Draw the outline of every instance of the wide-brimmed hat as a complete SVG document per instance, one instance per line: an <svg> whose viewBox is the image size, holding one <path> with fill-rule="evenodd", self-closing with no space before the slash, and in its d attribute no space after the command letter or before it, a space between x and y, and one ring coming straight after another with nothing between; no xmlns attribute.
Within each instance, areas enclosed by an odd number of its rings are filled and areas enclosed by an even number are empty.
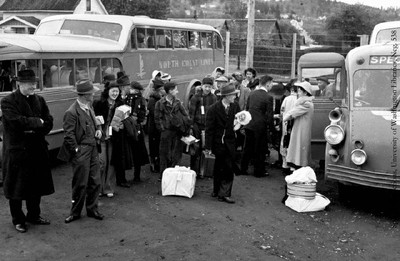
<svg viewBox="0 0 400 261"><path fill-rule="evenodd" d="M88 79L81 79L83 80L78 80L76 83L76 88L73 90L78 94L89 94L94 93L100 90L99 89L99 88L93 85L91 81Z"/></svg>
<svg viewBox="0 0 400 261"><path fill-rule="evenodd" d="M161 80L165 80L166 81L171 79L171 75L167 73L165 73L161 76Z"/></svg>
<svg viewBox="0 0 400 261"><path fill-rule="evenodd" d="M311 95L312 95L312 86L309 82L305 81L304 82L300 82L294 83L294 85L302 88L308 93Z"/></svg>
<svg viewBox="0 0 400 261"><path fill-rule="evenodd" d="M105 74L103 77L103 82L108 82L117 80L116 79L116 78L114 74Z"/></svg>
<svg viewBox="0 0 400 261"><path fill-rule="evenodd" d="M285 86L284 88L283 84L279 83L274 85L273 85L270 91L269 92L270 94L278 96L282 96L286 91Z"/></svg>
<svg viewBox="0 0 400 261"><path fill-rule="evenodd" d="M152 79L156 79L155 78L159 73L161 77L162 73L163 75L162 71L156 70L155 69L152 73Z"/></svg>
<svg viewBox="0 0 400 261"><path fill-rule="evenodd" d="M132 81L130 84L130 87L134 89L141 90L145 89L143 87L140 83L136 81Z"/></svg>
<svg viewBox="0 0 400 261"><path fill-rule="evenodd" d="M17 81L22 82L37 82L38 80L38 79L35 75L34 71L32 70L21 70L23 71L19 71L18 74Z"/></svg>
<svg viewBox="0 0 400 261"><path fill-rule="evenodd" d="M226 96L239 93L239 90L236 90L235 85L232 83L228 83L230 84L225 85L220 88L220 92L216 95L222 96Z"/></svg>
<svg viewBox="0 0 400 261"><path fill-rule="evenodd" d="M216 79L214 80L217 82L228 82L228 80L225 76L221 76Z"/></svg>
<svg viewBox="0 0 400 261"><path fill-rule="evenodd" d="M323 76L319 77L318 76L317 80L323 81L327 83L328 85L329 83L329 81L327 77Z"/></svg>
<svg viewBox="0 0 400 261"><path fill-rule="evenodd" d="M128 76L126 75L125 75L121 76L121 77L116 80L118 81L116 81L119 86L126 86L130 85L130 81Z"/></svg>

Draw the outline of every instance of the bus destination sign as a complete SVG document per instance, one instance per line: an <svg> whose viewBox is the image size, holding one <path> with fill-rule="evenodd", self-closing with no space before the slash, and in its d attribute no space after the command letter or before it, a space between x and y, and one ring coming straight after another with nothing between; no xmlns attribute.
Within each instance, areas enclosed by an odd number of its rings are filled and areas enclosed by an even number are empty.
<svg viewBox="0 0 400 261"><path fill-rule="evenodd" d="M376 55L374 56L370 56L370 65L390 65L394 63L399 64L400 64L400 56L396 56L388 55L376 56Z"/></svg>

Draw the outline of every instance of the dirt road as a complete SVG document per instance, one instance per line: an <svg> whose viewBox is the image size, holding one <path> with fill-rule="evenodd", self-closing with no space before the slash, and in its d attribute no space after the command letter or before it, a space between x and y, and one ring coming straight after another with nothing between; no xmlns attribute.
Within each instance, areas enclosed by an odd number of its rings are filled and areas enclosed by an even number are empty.
<svg viewBox="0 0 400 261"><path fill-rule="evenodd" d="M101 222L85 216L81 219L69 224L64 224L64 219L68 214L70 206L70 194L71 172L70 167L64 164L54 167L53 172L56 188L56 194L42 198L42 215L52 220L52 224L48 226L38 226L30 225L26 234L17 233L12 225L7 202L1 190L0 205L0 260L193 260L364 260L400 260L399 212L394 210L399 207L398 195L374 190L354 190L356 197L351 201L339 201L336 184L320 181L318 185L318 191L329 197L332 202L326 211L311 213L297 213L281 204L284 185L283 177L279 170L272 170L269 178L257 178L250 176L241 176L235 177L233 192L237 204L227 204L210 197L212 186L212 179L197 180L194 198L190 199L179 197L162 197L159 193L160 184L157 180L157 175L150 173L146 167L142 182L129 188L117 188L117 194L113 199L101 198L100 211L107 217ZM132 178L132 173L127 171L128 177Z"/></svg>

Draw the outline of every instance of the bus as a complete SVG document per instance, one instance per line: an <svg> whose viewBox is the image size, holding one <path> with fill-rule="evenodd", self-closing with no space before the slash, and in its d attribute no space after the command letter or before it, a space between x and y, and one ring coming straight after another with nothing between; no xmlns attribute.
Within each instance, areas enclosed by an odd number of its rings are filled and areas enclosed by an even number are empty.
<svg viewBox="0 0 400 261"><path fill-rule="evenodd" d="M328 116L330 122L323 133L327 142L325 156L325 178L333 179L345 185L358 185L393 190L400 190L400 154L398 149L400 136L400 116L399 111L400 95L400 59L399 48L400 42L393 41L379 44L362 46L351 50L346 57L347 86L342 103L330 112ZM392 30L391 34L396 35L396 30Z"/></svg>
<svg viewBox="0 0 400 261"><path fill-rule="evenodd" d="M153 19L141 16L129 16L82 14L80 15L59 15L46 18L41 21L34 35L8 34L0 34L0 99L17 88L15 80L20 70L33 69L39 78L39 83L37 87L37 93L44 97L54 118L54 128L47 137L50 149L60 148L63 140L62 120L65 111L76 98L72 90L76 81L87 78L92 80L94 84L100 86L103 75L112 73L116 75L123 70L129 76L131 81L135 80L147 87L154 70L160 70L173 76L172 80L178 83L179 98L186 100L186 87L192 79L201 79L212 72L213 68L224 65L224 50L222 37L218 31L211 26L167 20Z"/></svg>
<svg viewBox="0 0 400 261"><path fill-rule="evenodd" d="M396 35L400 35L400 21L392 21L388 22L385 22L377 24L374 28L371 35L370 44L382 43L395 40L393 38L393 32L396 31Z"/></svg>
<svg viewBox="0 0 400 261"><path fill-rule="evenodd" d="M314 104L314 114L312 124L312 137L311 141L312 145L312 159L318 163L320 168L324 168L326 141L324 137L324 129L329 123L328 115L331 110L336 107L336 104L341 103L345 97L346 87L345 58L341 55L336 53L308 53L300 56L298 63L298 79L309 81L313 88ZM321 93L318 86L318 79L323 77L330 83L328 85L333 91L332 95L326 96Z"/></svg>

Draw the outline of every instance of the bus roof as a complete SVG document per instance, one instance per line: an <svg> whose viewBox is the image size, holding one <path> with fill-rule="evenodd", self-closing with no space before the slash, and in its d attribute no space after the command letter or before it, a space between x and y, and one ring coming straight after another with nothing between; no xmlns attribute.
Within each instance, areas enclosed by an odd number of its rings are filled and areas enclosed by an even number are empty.
<svg viewBox="0 0 400 261"><path fill-rule="evenodd" d="M64 35L48 36L17 34L0 34L0 54L15 53L19 52L23 53L32 52L44 53L61 52L100 52L98 51L107 52L122 52L125 46L118 43L118 42L105 39L96 38L96 45L93 44L93 38L88 36Z"/></svg>
<svg viewBox="0 0 400 261"><path fill-rule="evenodd" d="M345 58L341 55L337 53L330 52L327 52L323 53L308 53L301 56L298 62L298 65L303 68L304 67L314 67L312 68L319 67L340 67L344 64Z"/></svg>
<svg viewBox="0 0 400 261"><path fill-rule="evenodd" d="M400 21L391 21L389 22L385 22L377 24L374 28L371 35L370 44L374 44L378 42L377 36L378 38L378 33L383 30L398 29L400 28ZM390 33L388 34L387 35L388 39L384 39L387 41L391 41L390 37ZM400 35L399 35L397 37L400 41ZM379 39L379 40L381 43L383 39Z"/></svg>
<svg viewBox="0 0 400 261"><path fill-rule="evenodd" d="M149 18L144 16L135 16L113 15L108 15L86 14L73 14L69 15L57 15L44 18L41 22L42 23L54 20L76 20L97 21L114 23L118 23L125 27L130 28L132 25L147 26L167 28L186 29L209 31L213 31L218 32L216 29L208 25L191 23L169 20L165 20Z"/></svg>

